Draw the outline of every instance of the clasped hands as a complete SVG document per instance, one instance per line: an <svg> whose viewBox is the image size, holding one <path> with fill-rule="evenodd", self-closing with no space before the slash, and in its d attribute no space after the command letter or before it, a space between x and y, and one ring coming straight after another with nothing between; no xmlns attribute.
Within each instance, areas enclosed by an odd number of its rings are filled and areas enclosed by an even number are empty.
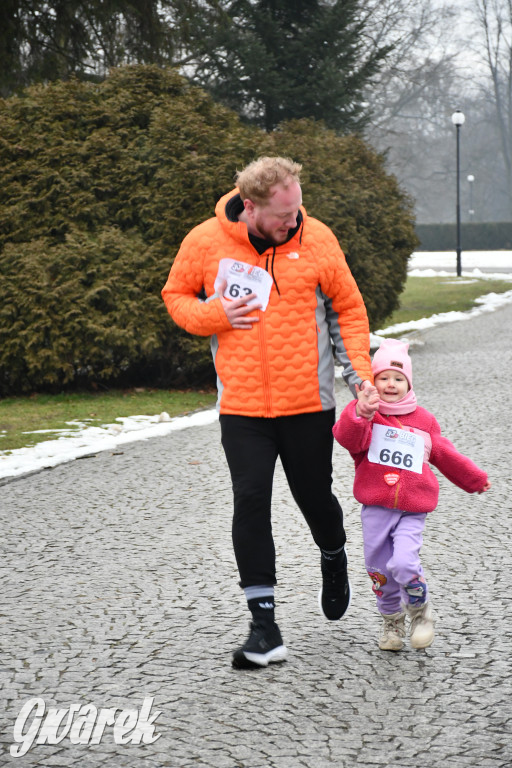
<svg viewBox="0 0 512 768"><path fill-rule="evenodd" d="M376 387L367 380L364 380L360 386L356 384L357 403L356 408L357 415L370 421L372 420L379 407L379 395Z"/></svg>

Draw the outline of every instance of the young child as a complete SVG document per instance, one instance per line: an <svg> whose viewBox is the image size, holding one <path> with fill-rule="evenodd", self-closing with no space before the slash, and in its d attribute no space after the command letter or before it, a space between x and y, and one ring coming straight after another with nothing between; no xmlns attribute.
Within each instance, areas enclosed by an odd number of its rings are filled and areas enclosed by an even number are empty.
<svg viewBox="0 0 512 768"><path fill-rule="evenodd" d="M410 640L412 648L428 648L434 640L434 623L428 589L419 557L426 515L436 507L439 494L439 484L427 462L433 464L452 482L469 493L487 491L490 487L487 474L454 448L451 442L441 435L440 426L432 414L417 404L412 384L412 367L407 343L385 338L371 362L376 386L347 405L333 429L336 440L350 452L355 462L354 496L363 505L361 512L365 563L383 622L379 645L382 650L398 651L403 647L406 611L410 618Z"/></svg>

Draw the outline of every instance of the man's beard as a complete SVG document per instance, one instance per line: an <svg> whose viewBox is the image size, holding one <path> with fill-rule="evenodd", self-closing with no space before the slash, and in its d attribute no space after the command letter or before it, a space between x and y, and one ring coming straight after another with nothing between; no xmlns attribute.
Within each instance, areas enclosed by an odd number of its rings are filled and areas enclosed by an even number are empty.
<svg viewBox="0 0 512 768"><path fill-rule="evenodd" d="M276 246L280 245L287 241L289 234L289 228L282 236L280 240L276 239L276 237L269 232L264 229L258 227L258 232L260 233L260 237L268 242L273 245Z"/></svg>

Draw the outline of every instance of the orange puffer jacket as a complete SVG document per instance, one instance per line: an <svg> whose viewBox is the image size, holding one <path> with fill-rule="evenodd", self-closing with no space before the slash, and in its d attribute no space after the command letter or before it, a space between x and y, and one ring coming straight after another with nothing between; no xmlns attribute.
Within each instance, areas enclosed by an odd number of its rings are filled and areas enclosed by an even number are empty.
<svg viewBox="0 0 512 768"><path fill-rule="evenodd" d="M218 384L220 413L265 417L273 417L325 410L335 408L333 342L336 356L344 368L343 376L352 390L365 379L373 381L369 352L369 327L364 303L337 241L330 229L302 209L302 225L292 239L259 255L249 239L245 223L229 221L225 213L226 204L239 190L235 190L219 200L216 207L216 216L195 227L185 238L177 255L162 293L167 309L176 323L192 334L212 336L212 349ZM214 284L221 258L232 258L271 271L274 279L266 311L256 310L261 318L249 331L233 329L215 292ZM205 302L198 298L203 288L208 298Z"/></svg>

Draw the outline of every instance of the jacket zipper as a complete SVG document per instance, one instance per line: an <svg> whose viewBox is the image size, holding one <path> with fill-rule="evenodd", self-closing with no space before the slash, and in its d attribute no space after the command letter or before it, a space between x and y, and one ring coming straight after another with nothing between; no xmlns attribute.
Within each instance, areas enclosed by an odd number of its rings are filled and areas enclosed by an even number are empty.
<svg viewBox="0 0 512 768"><path fill-rule="evenodd" d="M398 507L398 498L401 480L401 470L400 472L400 478L396 485L394 504L394 508L397 509ZM404 428L399 419L395 416L396 419L399 425L400 429Z"/></svg>
<svg viewBox="0 0 512 768"><path fill-rule="evenodd" d="M396 509L398 508L398 496L400 485L400 480L399 480L396 485L395 496L394 500L394 504L393 508Z"/></svg>
<svg viewBox="0 0 512 768"><path fill-rule="evenodd" d="M266 342L265 325L265 312L259 311L260 320L258 326L260 354L263 383L264 412L266 417L272 417L272 402L270 382L270 373L268 353ZM268 273L268 254L266 260L266 270ZM258 262L262 260L261 256Z"/></svg>
<svg viewBox="0 0 512 768"><path fill-rule="evenodd" d="M264 405L265 417L272 417L272 402L270 384L270 376L267 346L265 342L265 326L264 313L260 312L259 333L259 337L260 355L262 368L263 386Z"/></svg>

